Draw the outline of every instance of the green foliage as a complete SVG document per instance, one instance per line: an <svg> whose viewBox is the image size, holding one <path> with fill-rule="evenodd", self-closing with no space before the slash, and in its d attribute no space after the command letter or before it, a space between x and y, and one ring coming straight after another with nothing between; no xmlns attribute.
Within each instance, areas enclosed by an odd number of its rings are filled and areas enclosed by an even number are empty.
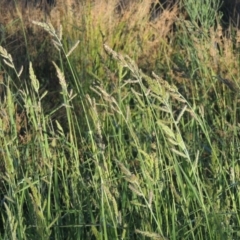
<svg viewBox="0 0 240 240"><path fill-rule="evenodd" d="M189 15L191 22L200 24L204 29L207 29L213 26L214 26L216 19L218 16L218 11L221 5L221 0L204 0L196 2L197 1L191 0L184 0L183 2L186 10Z"/></svg>
<svg viewBox="0 0 240 240"><path fill-rule="evenodd" d="M240 170L239 166L238 105L238 85L231 80L218 81L224 73L221 69L223 59L227 58L226 48L235 56L233 44L223 37L218 50L211 44L216 32L199 35L199 25L189 34L188 21L182 21L177 27L175 35L167 47L161 46L161 50L171 49L168 54L159 54L159 61L164 65L163 74L160 67L156 65L156 73L146 74L131 57L89 37L92 50L89 55L79 40L69 46L64 31L61 27L57 30L50 24L38 22L33 23L50 34L53 45L59 53L59 59L52 62L59 84L57 99L52 99L49 91L43 85L30 61L27 76L15 68L13 57L4 48L0 47L3 73L0 119L0 201L0 239L188 239L238 239L240 234L239 225L239 186ZM83 74L79 73L81 69L85 57L96 61ZM229 61L230 70L234 77L234 64ZM183 81L176 81L180 71ZM89 27L92 19L85 16ZM119 34L124 34L124 28L120 26ZM51 101L57 101L52 108ZM134 58L138 54L134 51Z"/></svg>

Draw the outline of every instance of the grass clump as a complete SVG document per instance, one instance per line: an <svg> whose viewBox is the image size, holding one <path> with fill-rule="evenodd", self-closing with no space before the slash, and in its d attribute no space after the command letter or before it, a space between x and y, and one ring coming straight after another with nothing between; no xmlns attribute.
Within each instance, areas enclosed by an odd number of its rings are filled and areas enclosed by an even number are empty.
<svg viewBox="0 0 240 240"><path fill-rule="evenodd" d="M220 16L205 18L216 6L202 9L188 1L163 11L160 16L153 21L149 15L152 1L143 1L142 5L134 1L119 12L116 10L117 2L110 4L105 1L99 3L70 1L64 5L58 1L44 20L40 18L27 22L26 15L15 15L22 24L23 45L27 48L27 64L20 64L17 54L8 44L7 38L2 40L0 50L1 59L0 72L1 87L0 132L1 149L0 154L0 206L1 210L0 225L0 239L9 239L117 239L237 239L239 235L239 150L238 121L239 117L238 98L238 30L232 27L228 37L218 21ZM31 50L29 39L34 39L35 34L29 34L30 29L46 37L47 44L38 42L43 53L49 49L55 54L48 57L47 68ZM58 22L50 21L61 11L67 12ZM193 12L198 10L202 12L197 19ZM12 36L11 32L5 24L6 33ZM190 17L185 19L184 8Z"/></svg>

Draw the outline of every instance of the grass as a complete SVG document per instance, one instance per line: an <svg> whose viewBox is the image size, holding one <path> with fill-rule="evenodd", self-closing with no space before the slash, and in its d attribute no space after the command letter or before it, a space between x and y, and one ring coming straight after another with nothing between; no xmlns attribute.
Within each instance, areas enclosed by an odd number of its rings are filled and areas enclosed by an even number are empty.
<svg viewBox="0 0 240 240"><path fill-rule="evenodd" d="M133 1L132 6L116 13L114 0L111 5L102 0L95 4L83 1L67 1L64 6L58 1L48 15L32 7L32 20L16 1L11 13L5 11L0 20L4 23L0 43L0 78L1 82L0 91L1 100L0 107L0 180L0 239L196 239L238 239L240 235L239 200L239 181L240 175L239 158L239 80L239 31L232 26L223 30L220 23L221 14L209 14L219 5L209 5L218 1L209 1L199 6L191 1L184 1L177 7L165 10L160 17L151 22L148 13L152 1L144 1L141 5Z"/></svg>

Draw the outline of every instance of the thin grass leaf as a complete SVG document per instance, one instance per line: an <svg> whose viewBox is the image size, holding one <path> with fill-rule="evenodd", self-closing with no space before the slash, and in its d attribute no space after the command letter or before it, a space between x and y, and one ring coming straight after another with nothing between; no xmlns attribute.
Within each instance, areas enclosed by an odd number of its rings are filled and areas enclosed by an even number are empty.
<svg viewBox="0 0 240 240"><path fill-rule="evenodd" d="M55 121L57 126L58 131L61 136L64 136L64 131L62 127L58 121L57 120Z"/></svg>
<svg viewBox="0 0 240 240"><path fill-rule="evenodd" d="M178 144L178 145L183 151L187 148L186 147L183 140L181 135L178 133L176 135L176 140Z"/></svg>
<svg viewBox="0 0 240 240"><path fill-rule="evenodd" d="M40 96L40 100L42 100L48 93L47 89L45 92L44 90L44 93Z"/></svg>
<svg viewBox="0 0 240 240"><path fill-rule="evenodd" d="M62 47L62 43L53 39L51 40L55 47L56 46L58 50L60 46L61 49Z"/></svg>
<svg viewBox="0 0 240 240"><path fill-rule="evenodd" d="M50 228L54 226L54 225L60 217L60 214L59 214L54 218L56 219L52 219L54 220L48 225L48 229L52 229Z"/></svg>
<svg viewBox="0 0 240 240"><path fill-rule="evenodd" d="M70 56L72 52L76 49L80 42L79 39L75 44L69 51L66 55L68 58Z"/></svg>
<svg viewBox="0 0 240 240"><path fill-rule="evenodd" d="M23 67L22 65L18 73L17 74L18 77L20 77L22 73L24 68Z"/></svg>
<svg viewBox="0 0 240 240"><path fill-rule="evenodd" d="M91 227L91 231L96 239L97 240L101 240L102 239L101 234L93 224Z"/></svg>
<svg viewBox="0 0 240 240"><path fill-rule="evenodd" d="M59 47L59 45L56 41L52 40L52 42L57 51L60 52L61 50Z"/></svg>
<svg viewBox="0 0 240 240"><path fill-rule="evenodd" d="M132 87L131 90L131 91L134 95L138 101L138 103L142 106L140 107L145 108L145 104L143 102L140 97L143 97L142 94L137 93Z"/></svg>
<svg viewBox="0 0 240 240"><path fill-rule="evenodd" d="M187 156L183 153L179 151L174 148L171 148L172 151L178 155L187 159L188 159L188 156Z"/></svg>
<svg viewBox="0 0 240 240"><path fill-rule="evenodd" d="M178 142L177 142L171 138L169 137L167 138L170 143L177 146L179 145Z"/></svg>
<svg viewBox="0 0 240 240"><path fill-rule="evenodd" d="M14 69L14 65L6 60L4 59L3 58L3 62L11 68Z"/></svg>

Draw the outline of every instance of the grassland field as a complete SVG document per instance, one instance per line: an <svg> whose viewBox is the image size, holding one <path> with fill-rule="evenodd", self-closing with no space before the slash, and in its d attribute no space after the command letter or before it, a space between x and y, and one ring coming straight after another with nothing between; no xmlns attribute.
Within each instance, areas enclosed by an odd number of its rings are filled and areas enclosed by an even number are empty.
<svg viewBox="0 0 240 240"><path fill-rule="evenodd" d="M226 19L220 0L207 0L203 1L183 0L163 8L152 0L130 1L124 5L115 0L108 1L58 0L52 5L39 1L1 0L0 5L0 239L6 240L25 239L45 239L148 240L240 240L240 135L239 82L240 65L239 52L240 32L234 19Z"/></svg>

